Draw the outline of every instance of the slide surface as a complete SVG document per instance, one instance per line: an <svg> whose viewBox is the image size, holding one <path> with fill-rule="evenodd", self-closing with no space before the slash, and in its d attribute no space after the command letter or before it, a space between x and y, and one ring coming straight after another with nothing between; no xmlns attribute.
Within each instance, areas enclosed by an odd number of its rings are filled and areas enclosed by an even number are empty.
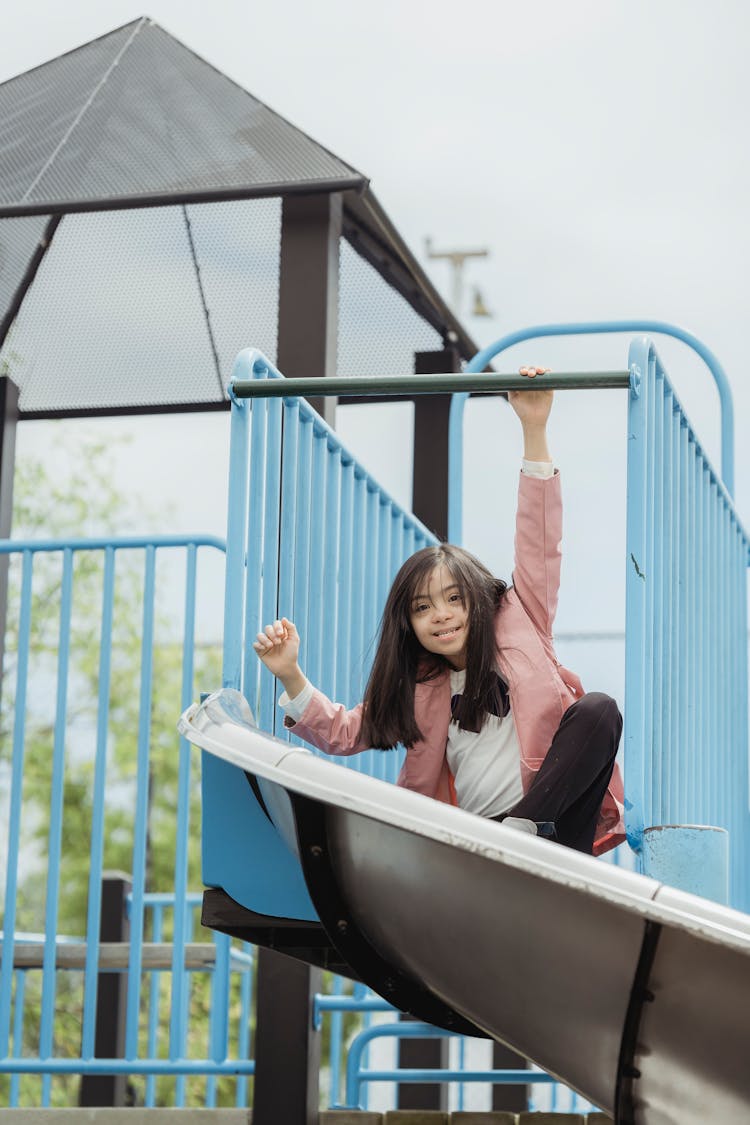
<svg viewBox="0 0 750 1125"><path fill-rule="evenodd" d="M442 1025L471 1032L472 1026L510 1046L612 1114L621 1125L691 1125L710 1121L740 1125L750 1120L750 917L356 772L258 731L240 694L226 689L184 712L179 729L193 743L257 779L264 810L302 870L310 897L332 942L375 990L421 1017Z"/></svg>

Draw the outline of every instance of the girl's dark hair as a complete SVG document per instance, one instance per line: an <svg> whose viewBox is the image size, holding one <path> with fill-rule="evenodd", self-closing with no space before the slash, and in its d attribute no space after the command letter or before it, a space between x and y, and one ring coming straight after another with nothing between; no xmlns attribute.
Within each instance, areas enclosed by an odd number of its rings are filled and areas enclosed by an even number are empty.
<svg viewBox="0 0 750 1125"><path fill-rule="evenodd" d="M376 653L365 692L361 736L367 746L389 750L399 743L409 747L422 738L414 713L415 683L427 682L451 666L442 655L427 652L418 641L411 625L412 604L415 595L427 588L430 574L438 567L444 566L460 590L468 616L465 688L455 718L462 729L478 731L498 695L494 622L496 611L507 588L506 583L494 577L480 561L463 549L449 544L421 549L405 561L395 578L384 607Z"/></svg>

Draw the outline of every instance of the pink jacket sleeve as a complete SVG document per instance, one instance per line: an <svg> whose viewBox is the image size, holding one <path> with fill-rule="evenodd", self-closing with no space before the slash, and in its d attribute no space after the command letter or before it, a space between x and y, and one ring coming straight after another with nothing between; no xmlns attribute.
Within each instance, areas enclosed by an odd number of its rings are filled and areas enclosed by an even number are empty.
<svg viewBox="0 0 750 1125"><path fill-rule="evenodd" d="M333 755L350 755L369 749L360 740L362 704L358 704L355 708L348 710L341 704L332 702L319 689L314 689L314 693L300 720L296 722L287 716L283 724L288 728L294 730L294 734L308 742L325 753Z"/></svg>
<svg viewBox="0 0 750 1125"><path fill-rule="evenodd" d="M561 564L562 504L559 472L550 478L542 479L521 473L520 478L516 523L514 571L512 577L513 587L527 614L537 629L546 637L550 638L558 602Z"/></svg>

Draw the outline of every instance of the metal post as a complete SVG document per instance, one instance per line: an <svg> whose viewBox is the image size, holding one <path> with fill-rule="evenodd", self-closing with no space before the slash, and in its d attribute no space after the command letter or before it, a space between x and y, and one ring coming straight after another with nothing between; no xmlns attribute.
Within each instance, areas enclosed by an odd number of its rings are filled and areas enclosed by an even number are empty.
<svg viewBox="0 0 750 1125"><path fill-rule="evenodd" d="M15 383L7 376L0 379L0 538L5 539L10 537L12 520L16 428L18 420L18 406L19 390ZM4 646L7 612L8 578L10 555L0 556L0 670L4 662Z"/></svg>
<svg viewBox="0 0 750 1125"><path fill-rule="evenodd" d="M124 1058L128 975L121 972L101 972L98 978L95 1042L94 1055L98 1058ZM133 888L129 876L119 872L104 872L102 881L100 928L100 942L128 942L130 929L127 913L127 898ZM79 1103L81 1107L125 1106L133 1104L132 1091L127 1074L93 1074L82 1076Z"/></svg>
<svg viewBox="0 0 750 1125"><path fill-rule="evenodd" d="M306 196L291 196L283 199L280 262L277 366L288 377L323 377L336 375L338 319L339 246L342 224L342 198L339 193ZM334 426L336 399L309 399L310 403L330 425Z"/></svg>
<svg viewBox="0 0 750 1125"><path fill-rule="evenodd" d="M339 244L342 226L342 196L336 193L284 198L282 205L277 366L287 377L323 377L336 375L338 318ZM312 1027L313 996L321 990L321 972L274 951L259 949L253 1119L256 1125L274 1125L285 1121L308 1125L317 1124L320 1048L319 1035ZM310 403L332 427L335 420L336 398L309 398Z"/></svg>
<svg viewBox="0 0 750 1125"><path fill-rule="evenodd" d="M405 1038L398 1041L398 1066L402 1069L448 1069L450 1064L449 1052L450 1048L450 1040L446 1037L434 1037L432 1038ZM397 1104L398 1109L437 1110L448 1111L449 1087L447 1083L399 1083L398 1087ZM402 1014L401 1021L415 1021L414 1017Z"/></svg>
<svg viewBox="0 0 750 1125"><path fill-rule="evenodd" d="M451 395L414 396L414 440L412 512L441 540L447 539L448 529L448 430ZM460 355L455 347L439 351L415 353L415 375L426 375L460 371Z"/></svg>
<svg viewBox="0 0 750 1125"><path fill-rule="evenodd" d="M322 988L322 973L302 962L268 949L258 948L258 961L254 1094L252 1112L254 1125L279 1125L286 1122L301 1125L317 1125L319 1110L320 1035L313 1023L314 996Z"/></svg>
<svg viewBox="0 0 750 1125"><path fill-rule="evenodd" d="M528 1107L528 1087L524 1085L497 1084L492 1087L492 1109L515 1113L524 1113ZM494 1069L519 1070L528 1068L528 1062L525 1058L499 1042L493 1042L493 1060L492 1064Z"/></svg>

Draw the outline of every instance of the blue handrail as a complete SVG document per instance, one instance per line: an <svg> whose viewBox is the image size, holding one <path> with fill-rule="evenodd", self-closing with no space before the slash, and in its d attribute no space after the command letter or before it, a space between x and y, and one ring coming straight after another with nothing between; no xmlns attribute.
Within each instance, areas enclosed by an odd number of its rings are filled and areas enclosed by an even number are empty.
<svg viewBox="0 0 750 1125"><path fill-rule="evenodd" d="M482 372L493 358L514 345L528 340L554 336L609 334L623 332L647 332L670 336L683 342L695 351L704 361L712 374L718 390L721 408L721 454L723 483L731 496L734 492L734 420L732 394L727 376L719 360L706 345L690 332L664 321L645 319L563 323L532 326L507 334L478 352L467 365L465 370L467 374ZM461 543L463 529L462 498L463 474L463 415L468 392L452 395L449 425L449 504L448 535L450 542Z"/></svg>

